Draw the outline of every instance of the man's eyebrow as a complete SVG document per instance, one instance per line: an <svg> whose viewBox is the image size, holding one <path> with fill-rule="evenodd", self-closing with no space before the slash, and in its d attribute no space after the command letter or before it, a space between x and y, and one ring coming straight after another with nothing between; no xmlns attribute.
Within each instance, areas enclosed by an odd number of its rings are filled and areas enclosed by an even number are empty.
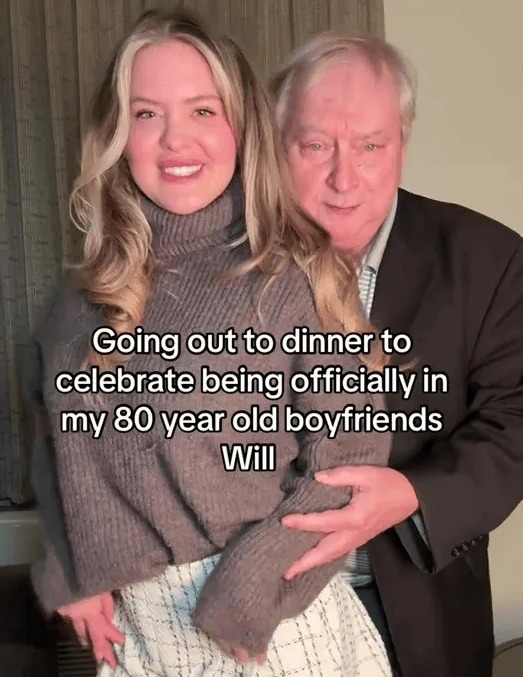
<svg viewBox="0 0 523 677"><path fill-rule="evenodd" d="M363 140L365 140L379 136L381 136L384 134L384 130L380 129L368 133L364 133L360 135Z"/></svg>
<svg viewBox="0 0 523 677"><path fill-rule="evenodd" d="M316 133L327 134L326 130L323 129L314 125L300 125L297 129L296 131L297 135L300 135L308 133Z"/></svg>
<svg viewBox="0 0 523 677"><path fill-rule="evenodd" d="M298 126L294 136L298 138L304 135L311 134L321 134L326 136L330 136L328 130L311 124L303 124ZM356 138L357 138L363 141L367 141L387 135L386 131L382 129L378 129L370 132L361 132L356 134Z"/></svg>
<svg viewBox="0 0 523 677"><path fill-rule="evenodd" d="M297 130L299 132L307 132L311 131L314 132L327 133L325 129L311 124L305 124L299 126ZM362 138L366 138L383 134L385 130L379 129L368 132L360 132L359 134Z"/></svg>

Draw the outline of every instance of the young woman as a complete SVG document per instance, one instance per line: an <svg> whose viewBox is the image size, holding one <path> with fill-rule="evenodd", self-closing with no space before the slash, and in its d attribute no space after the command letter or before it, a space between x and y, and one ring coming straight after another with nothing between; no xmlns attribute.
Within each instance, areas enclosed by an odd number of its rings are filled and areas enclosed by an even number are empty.
<svg viewBox="0 0 523 677"><path fill-rule="evenodd" d="M382 408L380 397L337 387L325 376L357 371L361 363L344 342L339 355L311 350L284 337L296 329L302 338L326 330L345 334L372 330L361 314L354 272L331 251L327 234L298 210L291 199L267 99L244 57L230 41L214 42L196 22L181 14L146 13L121 45L96 98L91 123L83 145L82 166L72 199L76 219L86 234L80 273L64 282L36 338L40 369L35 390L53 442L37 453L35 483L47 536L47 558L33 570L33 582L44 607L71 619L80 637L91 640L97 658L107 660L98 675L349 675L390 675L381 640L353 592L340 577L343 559L288 582L282 576L291 563L319 540L320 535L286 530L280 520L284 515L338 508L350 501L350 493L314 482L315 471L344 464L387 464L390 435L344 430L344 423L367 405ZM369 366L380 367L385 359L377 346L363 357ZM118 642L116 667L109 645Z"/></svg>

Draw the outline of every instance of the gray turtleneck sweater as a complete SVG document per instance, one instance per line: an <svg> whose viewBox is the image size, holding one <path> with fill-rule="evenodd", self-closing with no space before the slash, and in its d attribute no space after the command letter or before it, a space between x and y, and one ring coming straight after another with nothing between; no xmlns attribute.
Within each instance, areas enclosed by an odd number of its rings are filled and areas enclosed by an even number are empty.
<svg viewBox="0 0 523 677"><path fill-rule="evenodd" d="M206 582L193 621L216 640L257 653L265 650L275 629L282 619L302 613L343 565L343 558L287 582L281 576L292 562L319 541L320 535L285 529L279 521L284 515L340 508L350 499L350 491L322 486L312 478L315 471L347 464L387 465L390 446L390 434L342 432L330 440L325 428L316 433L285 431L285 406L301 412L343 410L346 405L383 407L382 397L360 394L295 393L288 386L290 376L297 371L310 371L317 365L341 365L345 371L359 368L356 356L285 354L279 347L279 337L300 325L321 332L310 289L304 274L291 265L271 283L262 300L260 321L255 305L266 280L256 272L227 282L216 280L216 273L227 270L249 256L246 246L232 248L229 240L243 228L242 204L228 191L202 211L186 216L171 215L144 198L142 208L152 227L154 252L165 264L157 274L142 326L145 332L180 333L182 349L174 362L165 361L159 354L133 354L125 365L127 372L164 372L170 368L195 374L196 386L191 393L103 394L103 409L110 413L102 433L96 440L89 432L62 432L61 411L82 412L90 409L81 393L59 394L54 382L58 372L78 372L93 330L104 324L97 309L88 303L71 279L63 283L35 339L39 370L32 369L32 397L48 418L49 438L35 448L34 483L44 526L46 557L33 568L33 582L38 595L47 611L102 591L115 590L157 575L168 566L195 561L222 551L220 562ZM201 393L199 375L203 365L218 373L242 370L282 373L286 387L280 400L268 400L263 393ZM248 328L273 334L277 346L270 354L249 354L239 338L236 354L191 354L183 345L190 333L224 332L233 327L239 337ZM230 471L223 465L222 444L275 444L275 470ZM167 439L159 412L203 411L226 411L220 432L177 430ZM254 404L264 411L274 406L280 418L278 431L237 433L230 424L233 412L248 409ZM124 404L134 408L146 403L156 415L155 425L148 432L117 432L110 423L116 406Z"/></svg>

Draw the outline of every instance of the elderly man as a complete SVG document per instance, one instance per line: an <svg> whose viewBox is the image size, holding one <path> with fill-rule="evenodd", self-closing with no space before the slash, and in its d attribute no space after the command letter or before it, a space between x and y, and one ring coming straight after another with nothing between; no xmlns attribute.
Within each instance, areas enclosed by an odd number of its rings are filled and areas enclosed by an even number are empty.
<svg viewBox="0 0 523 677"><path fill-rule="evenodd" d="M338 468L319 481L355 487L352 504L341 511L285 518L288 528L326 532L319 545L294 564L286 574L288 579L312 567L347 555L347 574L382 635L397 674L407 677L491 677L493 652L493 627L487 549L489 533L503 522L523 497L523 248L520 236L505 226L468 209L412 194L398 187L415 111L415 78L395 48L381 41L351 39L331 33L320 35L296 52L273 80L278 119L297 200L331 235L338 252L358 260L361 301L376 326L409 335L413 342L410 354L397 356L396 364L414 358L418 374L413 392L406 402L398 392L387 395L390 410L418 410L423 406L443 414L444 430L397 431L389 468ZM448 376L448 390L441 378L433 392L425 392L422 374L424 366Z"/></svg>

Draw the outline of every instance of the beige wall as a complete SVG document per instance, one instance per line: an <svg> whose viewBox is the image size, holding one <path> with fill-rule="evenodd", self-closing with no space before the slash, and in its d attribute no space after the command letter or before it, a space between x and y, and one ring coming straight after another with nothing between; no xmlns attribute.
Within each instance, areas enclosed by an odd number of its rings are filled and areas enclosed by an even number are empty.
<svg viewBox="0 0 523 677"><path fill-rule="evenodd" d="M523 234L523 43L521 39L523 20L523 3L517 0L385 0L386 38L401 48L416 66L420 84L418 117L402 184L408 189L440 199L459 202L491 216ZM493 534L490 553L493 582L497 642L523 635L523 505Z"/></svg>

